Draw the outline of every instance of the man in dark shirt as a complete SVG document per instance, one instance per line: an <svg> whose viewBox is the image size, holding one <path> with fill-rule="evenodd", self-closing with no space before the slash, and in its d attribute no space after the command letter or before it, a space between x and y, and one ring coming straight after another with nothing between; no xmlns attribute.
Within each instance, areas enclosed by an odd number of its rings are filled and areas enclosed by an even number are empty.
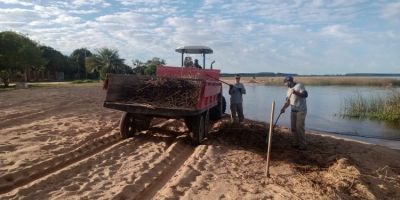
<svg viewBox="0 0 400 200"><path fill-rule="evenodd" d="M230 85L229 89L229 93L231 96L230 100L231 106L230 104L231 112L231 118L232 122L237 122L237 118L239 118L239 122L242 123L244 119L243 110L243 98L242 96L247 93L246 92L244 85L241 83L240 82L240 75L237 75L235 76L236 82L234 85Z"/></svg>
<svg viewBox="0 0 400 200"><path fill-rule="evenodd" d="M194 67L197 68L202 69L202 67L200 64L199 66L198 59L195 59L194 62Z"/></svg>

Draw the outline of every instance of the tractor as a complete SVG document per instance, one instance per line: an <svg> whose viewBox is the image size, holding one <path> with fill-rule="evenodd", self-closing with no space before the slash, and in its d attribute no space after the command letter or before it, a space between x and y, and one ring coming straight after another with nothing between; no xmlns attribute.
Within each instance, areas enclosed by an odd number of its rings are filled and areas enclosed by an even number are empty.
<svg viewBox="0 0 400 200"><path fill-rule="evenodd" d="M222 94L222 84L219 80L220 70L212 68L214 60L208 69L205 66L205 55L214 53L211 48L204 46L184 46L176 49L176 52L181 53L181 66L171 66L161 65L157 66L155 76L128 74L107 74L106 98L103 105L107 108L124 111L120 121L120 133L123 138L132 137L139 132L150 128L151 120L156 117L170 119L183 119L189 131L192 144L197 146L206 137L212 122L219 120L225 112L226 108L226 101ZM201 54L203 58L203 65L199 67L198 62L196 67L190 57L184 57L188 54Z"/></svg>

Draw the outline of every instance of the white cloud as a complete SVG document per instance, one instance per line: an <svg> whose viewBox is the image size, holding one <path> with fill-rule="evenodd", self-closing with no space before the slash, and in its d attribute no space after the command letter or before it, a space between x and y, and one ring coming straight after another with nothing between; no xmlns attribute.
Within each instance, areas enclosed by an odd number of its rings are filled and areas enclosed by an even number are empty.
<svg viewBox="0 0 400 200"><path fill-rule="evenodd" d="M215 4L218 4L223 3L223 0L204 0L204 5L207 6Z"/></svg>
<svg viewBox="0 0 400 200"><path fill-rule="evenodd" d="M35 12L39 13L43 18L48 18L60 15L66 13L66 11L59 8L55 6L46 6L36 5L33 7Z"/></svg>
<svg viewBox="0 0 400 200"><path fill-rule="evenodd" d="M35 20L41 18L39 14L36 12L32 10L26 9L17 8L3 9L0 8L0 21L5 22L30 22Z"/></svg>
<svg viewBox="0 0 400 200"><path fill-rule="evenodd" d="M119 2L123 5L128 5L143 4L159 4L165 1L166 0L118 0L118 2Z"/></svg>
<svg viewBox="0 0 400 200"><path fill-rule="evenodd" d="M53 22L62 24L66 24L77 23L81 20L80 19L79 17L74 17L67 15L63 14L58 16L57 17Z"/></svg>
<svg viewBox="0 0 400 200"><path fill-rule="evenodd" d="M134 58L145 60L155 56L166 59L169 65L180 65L180 57L174 52L174 48L181 45L208 45L214 49L214 54L208 56L208 61L216 60L216 64L223 72L244 72L273 71L300 73L345 73L349 66L371 66L388 63L392 69L400 64L400 60L395 53L400 51L398 27L384 19L395 21L399 18L398 3L383 4L379 2L366 2L362 0L349 1L339 0L316 0L312 1L300 0L287 1L271 0L258 1L206 0L202 2L191 1L155 0L119 0L105 8L109 3L104 0L46 1L28 1L6 0L0 4L7 8L0 8L0 31L12 29L27 34L33 39L68 54L78 48L87 47L93 51L102 47L116 48L127 61ZM380 23L367 23L369 20ZM383 56L381 52L387 52Z"/></svg>
<svg viewBox="0 0 400 200"><path fill-rule="evenodd" d="M354 32L348 27L344 25L337 24L335 25L330 25L322 28L320 32L321 35L326 36L327 36L343 40L350 43L358 41L358 39Z"/></svg>
<svg viewBox="0 0 400 200"><path fill-rule="evenodd" d="M395 22L400 22L400 2L393 2L395 3L390 3L384 6L381 14L383 18L391 20Z"/></svg>
<svg viewBox="0 0 400 200"><path fill-rule="evenodd" d="M96 18L96 21L101 25L114 25L121 26L127 29L137 28L141 28L145 29L149 27L153 27L154 23L154 18L150 16L135 13L131 12L119 12L121 13L116 13L111 15L107 15L101 16Z"/></svg>
<svg viewBox="0 0 400 200"><path fill-rule="evenodd" d="M70 3L73 5L77 7L81 7L87 5L99 5L103 7L107 7L112 5L104 0L74 0Z"/></svg>
<svg viewBox="0 0 400 200"><path fill-rule="evenodd" d="M16 4L24 6L30 6L34 4L30 2L32 1L26 0L25 1L19 0L2 0L1 3L10 4Z"/></svg>
<svg viewBox="0 0 400 200"><path fill-rule="evenodd" d="M74 14L85 15L89 14L98 13L101 11L97 9L91 9L85 10L87 9L83 9L81 10L68 10L68 13Z"/></svg>

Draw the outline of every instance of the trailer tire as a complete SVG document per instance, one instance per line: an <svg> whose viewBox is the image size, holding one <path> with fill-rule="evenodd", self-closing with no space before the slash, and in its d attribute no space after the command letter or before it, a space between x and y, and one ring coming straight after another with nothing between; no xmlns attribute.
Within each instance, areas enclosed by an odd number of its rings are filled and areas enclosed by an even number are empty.
<svg viewBox="0 0 400 200"><path fill-rule="evenodd" d="M192 144L195 146L199 145L201 143L202 137L203 136L204 136L204 117L203 115L199 115L196 120L196 122L194 122L193 131L191 131L192 135L191 133Z"/></svg>
<svg viewBox="0 0 400 200"><path fill-rule="evenodd" d="M133 137L135 133L136 131L137 133L136 127L135 129L135 124L134 115L130 113L125 112L124 114L123 112L120 122L120 134L122 139L127 139L125 138Z"/></svg>
<svg viewBox="0 0 400 200"><path fill-rule="evenodd" d="M222 115L225 114L227 105L226 100L224 96L222 96Z"/></svg>
<svg viewBox="0 0 400 200"><path fill-rule="evenodd" d="M121 138L125 139L131 137L133 137L136 133L140 131L149 129L151 122L152 118L151 117L141 116L135 116L135 115L131 113L125 112L122 116L120 122L120 132Z"/></svg>
<svg viewBox="0 0 400 200"><path fill-rule="evenodd" d="M185 118L185 122L190 132L190 136L192 145L196 146L200 144L201 142L206 136L208 132L210 126L209 115L209 111L207 111L197 116L189 117Z"/></svg>

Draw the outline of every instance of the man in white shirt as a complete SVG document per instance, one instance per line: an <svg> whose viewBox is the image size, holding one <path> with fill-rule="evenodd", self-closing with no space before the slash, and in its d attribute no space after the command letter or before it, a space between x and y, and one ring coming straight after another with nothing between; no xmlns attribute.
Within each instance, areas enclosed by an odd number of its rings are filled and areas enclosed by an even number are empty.
<svg viewBox="0 0 400 200"><path fill-rule="evenodd" d="M286 101L281 110L281 113L284 113L287 107L291 106L291 131L295 137L295 144L293 144L293 147L302 150L306 149L305 126L305 118L307 113L307 109L306 98L308 97L308 93L305 89L304 85L294 82L294 81L292 76L286 76L284 79L284 83L288 88L286 99Z"/></svg>

